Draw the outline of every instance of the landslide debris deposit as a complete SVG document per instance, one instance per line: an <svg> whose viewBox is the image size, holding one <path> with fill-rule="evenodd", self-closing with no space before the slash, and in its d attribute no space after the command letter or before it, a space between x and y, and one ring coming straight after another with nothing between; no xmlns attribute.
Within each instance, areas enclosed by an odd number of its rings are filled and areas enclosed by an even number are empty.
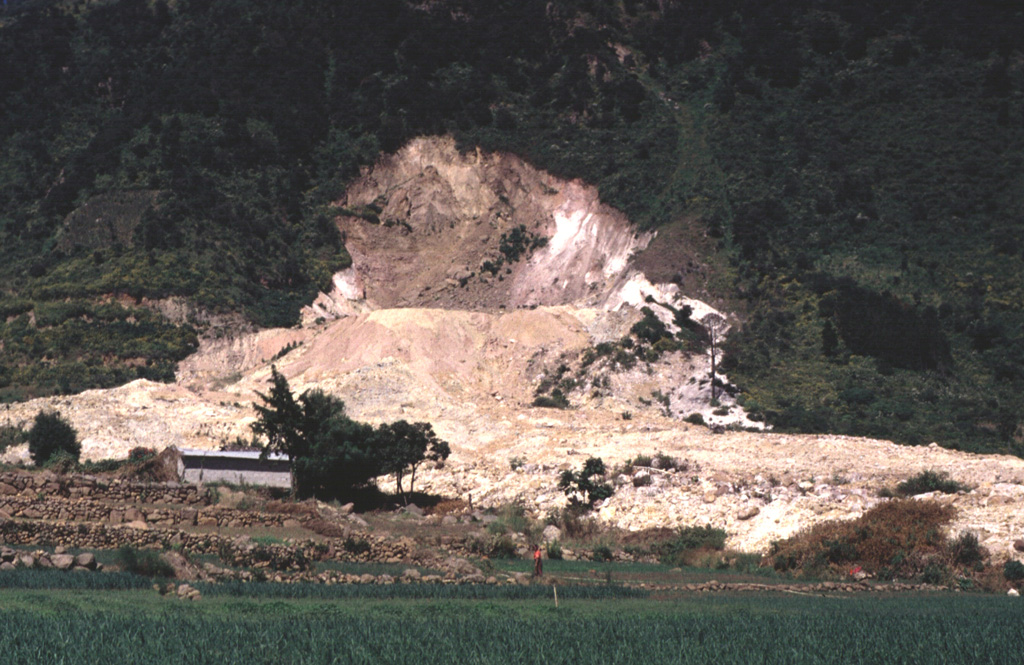
<svg viewBox="0 0 1024 665"><path fill-rule="evenodd" d="M138 381L117 388L9 405L0 415L11 423L27 423L40 408L59 409L79 431L85 458L123 457L134 446L214 448L249 435L255 393L266 389L272 361L297 391L318 387L343 398L352 417L372 422L397 420L429 421L453 449L443 469L428 469L417 475L417 488L490 506L520 499L542 513L565 504L556 486L560 470L580 468L588 456L598 456L613 468L640 454L663 453L677 459L679 467L610 474L618 491L596 510L601 520L627 529L711 523L729 531L729 547L755 552L820 520L854 518L877 502L879 490L927 469L944 470L971 490L937 497L959 509L952 530L971 529L996 556L1007 556L1024 531L1024 460L837 436L787 435L746 430L718 432L682 421L683 416L700 412L706 421L754 426L728 393L711 408L708 356L675 351L625 370L579 362L585 350L626 336L644 305L669 322L672 308L691 307L695 321L716 311L667 284L652 284L633 265L652 237L635 231L620 213L600 203L596 191L578 182L561 181L509 155L458 152L448 139L420 139L363 173L334 208L354 263L305 312L302 327L206 338L195 355L182 363L175 386ZM532 407L537 386L554 374L572 379L567 410ZM7 452L7 458L26 457L24 447ZM518 241L520 253L508 250L510 239ZM635 473L651 476L636 483Z"/></svg>

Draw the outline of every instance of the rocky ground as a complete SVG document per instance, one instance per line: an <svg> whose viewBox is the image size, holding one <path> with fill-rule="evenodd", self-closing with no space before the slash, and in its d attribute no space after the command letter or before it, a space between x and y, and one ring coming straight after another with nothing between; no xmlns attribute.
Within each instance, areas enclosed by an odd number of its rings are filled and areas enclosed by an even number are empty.
<svg viewBox="0 0 1024 665"><path fill-rule="evenodd" d="M273 362L297 390L319 387L343 398L352 417L376 423L399 419L430 422L453 449L445 467L419 472L417 488L486 507L521 500L539 514L565 504L556 486L558 473L597 455L612 467L616 493L596 511L603 521L627 529L702 524L726 528L730 547L753 552L821 520L854 518L878 501L878 491L929 468L946 473L972 489L939 498L958 507L953 530L972 530L996 556L1010 556L1014 540L1024 535L1024 459L964 454L934 445L914 448L868 439L742 431L717 432L681 421L682 416L700 412L708 422L754 426L728 395L721 399L729 414L710 404L707 355L675 353L620 373L595 365L580 373L579 356L586 348L621 337L640 316L638 306L649 305L662 317L669 311L645 300L693 307L695 320L716 310L684 296L674 284L652 284L634 266L651 238L634 233L620 214L600 204L593 190L540 173L510 156L459 154L445 141L422 141L365 173L338 205L339 221L355 263L306 312L304 325L293 329L208 335L197 354L183 363L175 386L139 381L117 388L6 406L0 422L28 424L39 409L59 409L80 432L85 459L125 456L132 447L215 448L248 435L255 392L265 390ZM531 407L536 386L564 363L578 380L568 411ZM480 267L498 258L501 235L520 225L547 242L494 274ZM678 460L678 468L620 471L627 459L661 452ZM24 447L7 452L7 461L27 458Z"/></svg>

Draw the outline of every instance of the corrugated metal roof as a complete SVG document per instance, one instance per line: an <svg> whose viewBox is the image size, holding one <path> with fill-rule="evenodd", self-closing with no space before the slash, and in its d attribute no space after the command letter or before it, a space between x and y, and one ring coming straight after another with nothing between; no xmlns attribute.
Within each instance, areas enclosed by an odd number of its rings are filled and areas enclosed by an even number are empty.
<svg viewBox="0 0 1024 665"><path fill-rule="evenodd" d="M212 450L182 449L181 453L183 457L200 457L230 459L246 459L255 460L260 458L261 453L258 451L220 451ZM269 453L266 459L273 461L288 461L288 456L282 453Z"/></svg>

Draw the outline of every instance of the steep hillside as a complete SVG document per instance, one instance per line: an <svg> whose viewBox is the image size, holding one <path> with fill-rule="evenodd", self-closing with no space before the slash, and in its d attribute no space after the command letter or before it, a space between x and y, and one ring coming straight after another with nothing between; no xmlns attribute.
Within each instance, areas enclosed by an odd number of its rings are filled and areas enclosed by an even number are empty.
<svg viewBox="0 0 1024 665"><path fill-rule="evenodd" d="M145 379L170 381L178 362L232 321L253 328L294 325L319 291L361 293L358 271L334 278L351 260L346 245L389 280L366 297L372 302L487 310L490 306L562 302L529 263L546 255L550 270L586 289L593 262L559 264L556 220L539 222L530 206L599 193L602 201L645 231L662 230L638 261L647 275L738 313L725 362L750 411L781 430L876 436L990 452L1019 453L1024 445L1024 331L1020 166L1024 157L1024 16L1013 3L812 1L758 2L522 0L337 2L329 0L34 2L4 4L0 20L0 400L16 401ZM432 190L433 174L417 172L419 192L376 178L374 165L423 136L452 136L463 155L435 166L439 175L464 168L480 147L488 161L479 192ZM502 172L511 154L569 183L554 193L509 181ZM455 209L479 213L480 224L443 229L444 219ZM447 248L454 237L474 239L477 249L453 265ZM567 238L588 231L582 219L565 216ZM520 251L542 236L552 244L527 258ZM408 257L432 256L427 270L408 271ZM349 209L337 231L335 203ZM375 258L387 246L394 260Z"/></svg>
<svg viewBox="0 0 1024 665"><path fill-rule="evenodd" d="M1008 556L1024 528L1024 462L1013 457L985 456L850 437L787 435L731 429L718 433L679 418L698 411L709 421L737 421L752 427L728 391L712 407L706 349L682 346L651 356L634 352L645 344L635 324L651 320L638 309L645 306L664 315L688 303L699 320L714 310L682 296L674 284L653 285L636 270L632 254L652 238L635 234L587 188L535 170L509 155L459 154L449 140L419 140L367 172L335 209L353 248L353 266L335 276L336 292L322 295L306 314L307 325L204 339L198 352L182 363L178 386L140 380L115 389L33 400L5 409L10 422L27 421L41 408L58 408L81 433L86 458L120 457L133 446L215 448L248 436L257 392L266 390L273 363L297 391L317 387L343 399L351 417L375 423L398 420L428 421L453 448L447 464L418 473L418 488L491 507L519 500L541 515L565 505L557 486L560 471L578 468L588 456L601 456L612 468L616 494L597 509L600 520L628 529L708 524L728 530L731 548L764 552L772 541L822 520L854 518L878 502L879 491L926 469L947 469L971 490L938 498L958 508L953 530L971 530L997 557ZM439 253L460 268L501 256L491 240L528 221L530 232L547 241L511 265L503 281L471 275L425 291L419 276L433 267ZM643 470L650 482L637 482L624 465L634 457L658 453L676 459L676 468ZM569 409L539 408L532 403L545 383L564 389ZM574 280L550 281L556 264L587 265L593 287ZM396 283L396 273L362 262L360 250L375 242L372 256L387 256L413 284ZM542 183L539 194L526 187L503 203L493 190L507 182ZM619 344L629 336L633 347L618 347L614 357L596 354L602 344ZM515 301L522 292L551 304ZM8 452L8 458L25 458L24 447ZM497 206L509 219L490 214Z"/></svg>

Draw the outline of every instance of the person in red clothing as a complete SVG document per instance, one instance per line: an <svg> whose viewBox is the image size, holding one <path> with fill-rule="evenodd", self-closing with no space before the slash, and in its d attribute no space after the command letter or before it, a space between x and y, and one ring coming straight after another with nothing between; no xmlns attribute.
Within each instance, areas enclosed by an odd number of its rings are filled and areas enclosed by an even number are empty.
<svg viewBox="0 0 1024 665"><path fill-rule="evenodd" d="M539 545L535 545L533 554L534 562L534 577L538 578L542 576L542 565L541 550Z"/></svg>

